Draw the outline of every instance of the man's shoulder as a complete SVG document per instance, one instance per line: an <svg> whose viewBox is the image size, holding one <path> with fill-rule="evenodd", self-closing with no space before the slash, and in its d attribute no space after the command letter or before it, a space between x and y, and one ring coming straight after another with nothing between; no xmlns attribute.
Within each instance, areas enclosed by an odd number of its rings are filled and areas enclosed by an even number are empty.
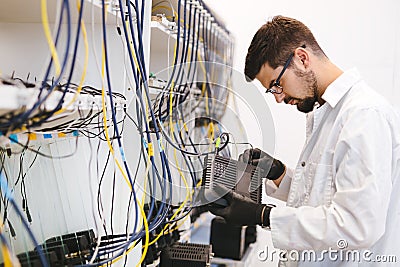
<svg viewBox="0 0 400 267"><path fill-rule="evenodd" d="M361 81L355 85L349 90L348 95L344 98L343 108L354 111L359 110L366 110L371 109L376 110L382 112L393 112L394 110L393 106L387 101L387 99L375 90L368 86L364 81Z"/></svg>
<svg viewBox="0 0 400 267"><path fill-rule="evenodd" d="M359 114L372 113L376 113L380 114L379 118L380 117L385 119L391 123L400 124L400 112L393 107L388 101L385 97L380 94L375 90L369 87L365 82L362 81L352 87L342 101L344 101L338 116L344 119L354 116L359 116Z"/></svg>

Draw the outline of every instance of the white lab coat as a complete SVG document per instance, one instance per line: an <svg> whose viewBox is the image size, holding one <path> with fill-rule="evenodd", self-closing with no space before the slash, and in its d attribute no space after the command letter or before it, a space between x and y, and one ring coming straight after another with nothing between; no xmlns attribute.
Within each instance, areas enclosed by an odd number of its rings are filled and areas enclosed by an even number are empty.
<svg viewBox="0 0 400 267"><path fill-rule="evenodd" d="M270 215L272 241L275 248L300 251L312 250L318 253L329 248L339 250L337 243L341 241L347 250L358 250L361 256L361 263L354 257L333 260L325 254L323 260L280 263L285 266L400 266L400 119L391 106L362 80L358 72L354 69L344 73L328 87L322 98L327 102L307 115L307 134L306 143L295 170L288 170L278 189L271 181L267 182L267 194L288 202L286 207L273 208ZM397 257L397 263L386 264L368 263L362 260L365 257L374 260L381 260L383 256L393 255ZM362 256L366 248L368 255Z"/></svg>

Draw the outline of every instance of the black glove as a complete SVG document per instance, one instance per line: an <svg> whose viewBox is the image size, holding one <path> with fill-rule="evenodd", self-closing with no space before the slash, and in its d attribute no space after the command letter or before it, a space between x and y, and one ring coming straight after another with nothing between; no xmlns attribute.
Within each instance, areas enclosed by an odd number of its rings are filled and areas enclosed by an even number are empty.
<svg viewBox="0 0 400 267"><path fill-rule="evenodd" d="M263 171L262 174L266 174L266 178L271 180L275 180L279 178L284 172L286 167L280 160L275 159L265 152L257 148L253 149L247 149L240 155L238 160L251 165L258 166Z"/></svg>
<svg viewBox="0 0 400 267"><path fill-rule="evenodd" d="M271 207L263 204L259 204L247 197L243 196L224 187L217 184L214 189L218 195L223 196L227 203L225 207L219 204L215 204L211 203L209 206L209 211L215 215L223 217L227 223L238 225L254 225L258 224L264 226L269 226L269 216Z"/></svg>

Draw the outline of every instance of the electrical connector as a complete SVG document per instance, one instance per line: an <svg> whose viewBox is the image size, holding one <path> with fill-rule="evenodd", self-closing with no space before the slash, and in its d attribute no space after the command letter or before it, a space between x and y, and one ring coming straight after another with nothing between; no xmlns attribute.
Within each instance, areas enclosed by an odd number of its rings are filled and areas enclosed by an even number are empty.
<svg viewBox="0 0 400 267"><path fill-rule="evenodd" d="M161 254L160 261L160 267L185 267L189 266L194 267L206 267L210 266L213 255L212 250L212 246L203 244L185 243L175 243L175 244L164 249Z"/></svg>

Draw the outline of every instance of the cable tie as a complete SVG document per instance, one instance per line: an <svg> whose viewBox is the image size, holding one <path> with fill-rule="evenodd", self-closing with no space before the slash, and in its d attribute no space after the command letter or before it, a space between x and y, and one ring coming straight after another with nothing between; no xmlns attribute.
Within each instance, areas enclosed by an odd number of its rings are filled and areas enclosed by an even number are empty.
<svg viewBox="0 0 400 267"><path fill-rule="evenodd" d="M52 134L43 134L43 138L46 139L51 139L52 138Z"/></svg>
<svg viewBox="0 0 400 267"><path fill-rule="evenodd" d="M148 144L148 152L149 156L154 156L154 152L153 145L150 141Z"/></svg>
<svg viewBox="0 0 400 267"><path fill-rule="evenodd" d="M17 134L10 134L9 138L12 144L13 143L18 143L18 138Z"/></svg>
<svg viewBox="0 0 400 267"><path fill-rule="evenodd" d="M122 147L119 148L120 150L121 157L123 161L126 161L125 155L124 151Z"/></svg>
<svg viewBox="0 0 400 267"><path fill-rule="evenodd" d="M5 198L8 199L13 199L12 192L8 186L7 180L6 179L2 171L0 174L0 179L1 189L3 193Z"/></svg>
<svg viewBox="0 0 400 267"><path fill-rule="evenodd" d="M215 147L218 148L219 148L221 142L221 138L219 136L216 140L216 144Z"/></svg>
<svg viewBox="0 0 400 267"><path fill-rule="evenodd" d="M144 137L142 137L142 141L145 148L147 149L148 147L147 143Z"/></svg>
<svg viewBox="0 0 400 267"><path fill-rule="evenodd" d="M163 146L161 138L160 140L159 138L158 143L160 152L162 152L164 150L164 146Z"/></svg>
<svg viewBox="0 0 400 267"><path fill-rule="evenodd" d="M37 140L37 135L34 133L28 133L28 140Z"/></svg>

